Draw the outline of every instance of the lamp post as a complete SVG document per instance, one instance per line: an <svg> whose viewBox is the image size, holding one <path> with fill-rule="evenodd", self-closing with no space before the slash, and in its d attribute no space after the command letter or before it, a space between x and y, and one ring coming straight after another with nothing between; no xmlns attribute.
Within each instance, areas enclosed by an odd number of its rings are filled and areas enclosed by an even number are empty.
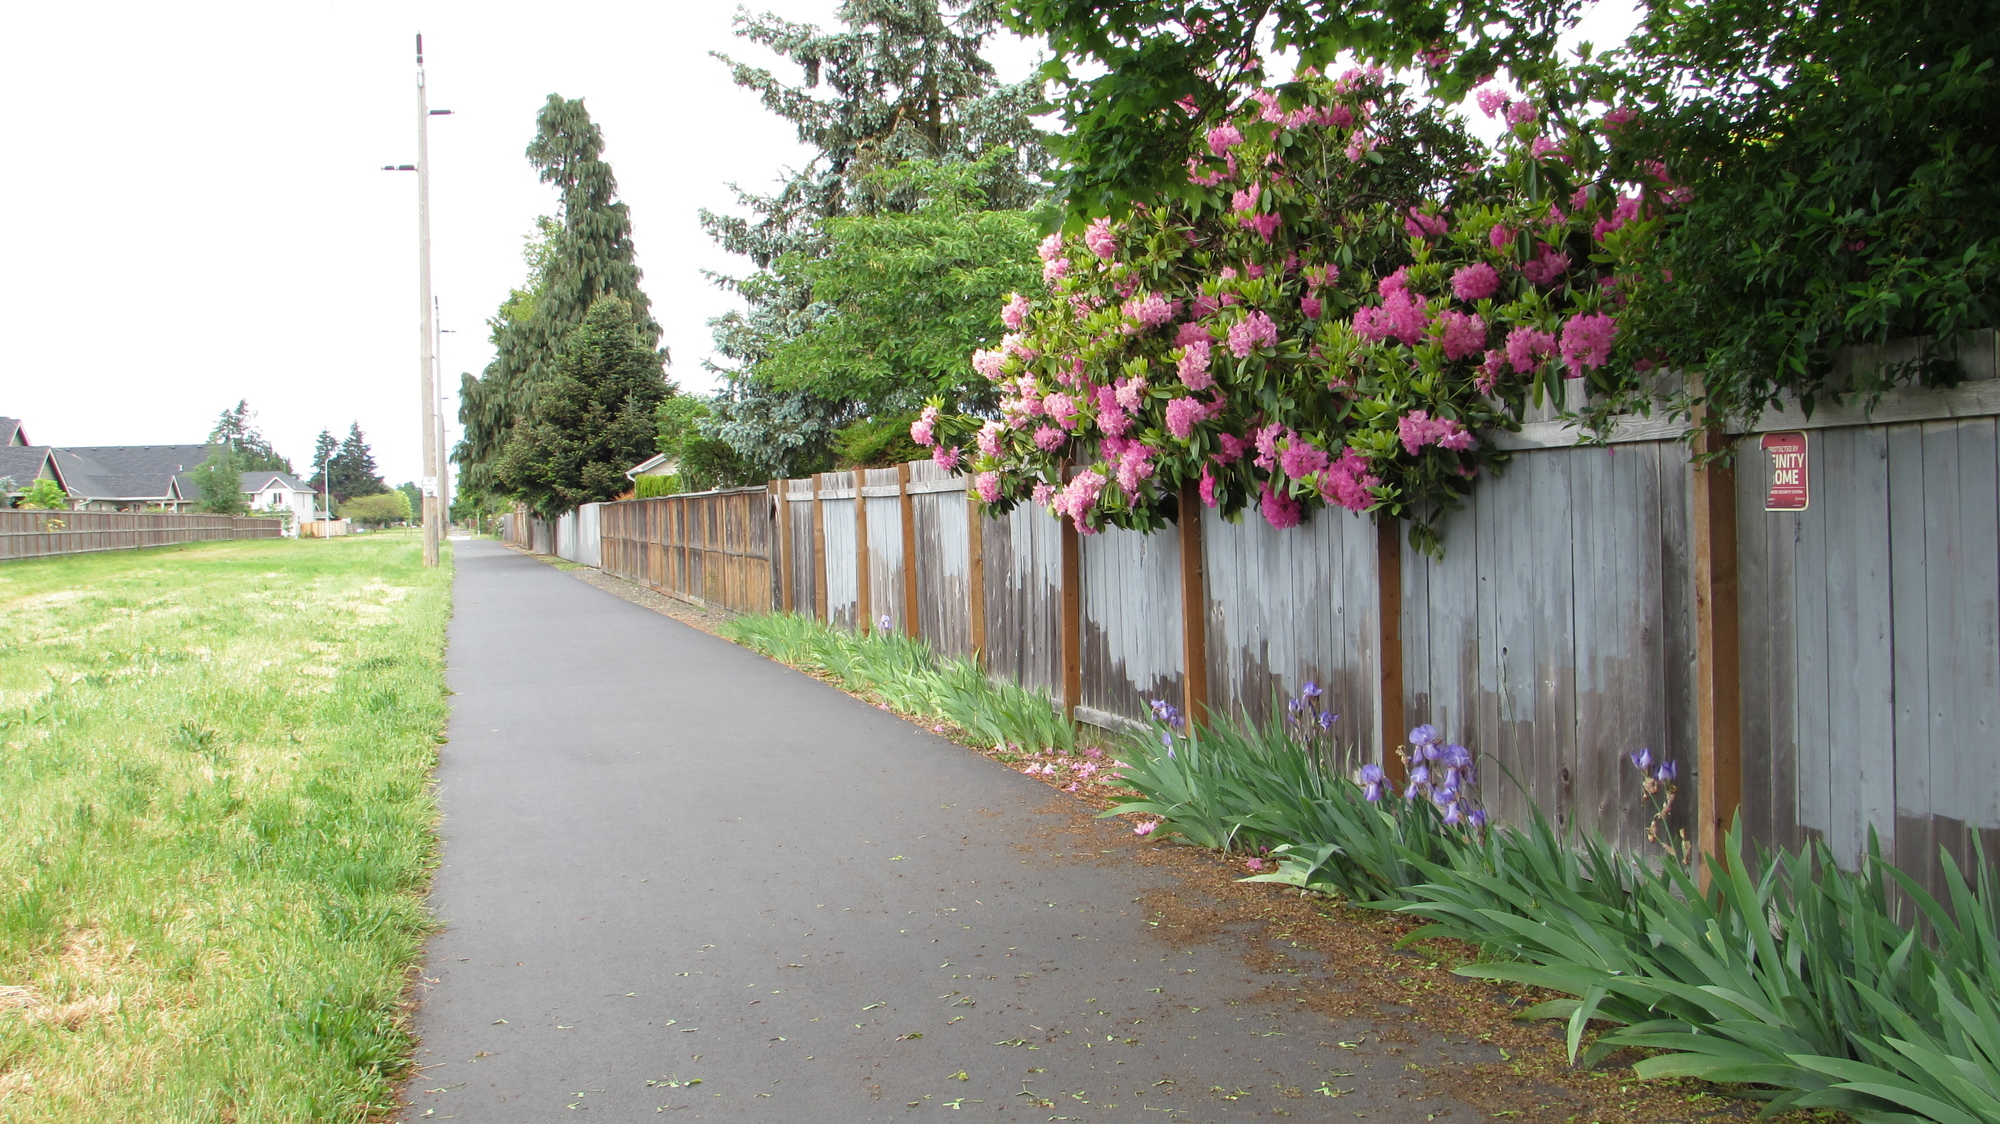
<svg viewBox="0 0 2000 1124"><path fill-rule="evenodd" d="M452 111L428 109L421 35L416 35L417 157L415 165L386 165L383 170L416 172L418 181L418 220L420 327L420 392L422 423L422 479L421 490L424 565L432 569L438 564L441 521L439 503L440 454L435 381L435 345L430 268L430 223L428 161L428 118L433 115L448 115Z"/></svg>

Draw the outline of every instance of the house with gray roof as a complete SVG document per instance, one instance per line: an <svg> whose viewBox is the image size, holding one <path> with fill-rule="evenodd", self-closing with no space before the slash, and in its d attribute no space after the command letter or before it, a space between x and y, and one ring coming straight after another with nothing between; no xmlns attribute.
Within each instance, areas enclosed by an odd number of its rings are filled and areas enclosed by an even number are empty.
<svg viewBox="0 0 2000 1124"><path fill-rule="evenodd" d="M188 474L206 460L211 450L207 445L159 445L151 446L59 447L52 450L55 467L74 509L118 511L145 510L186 511L199 501L201 495Z"/></svg>
<svg viewBox="0 0 2000 1124"><path fill-rule="evenodd" d="M7 417L0 417L0 447L19 446L27 446L32 444L27 438L22 428L22 422L18 419Z"/></svg>

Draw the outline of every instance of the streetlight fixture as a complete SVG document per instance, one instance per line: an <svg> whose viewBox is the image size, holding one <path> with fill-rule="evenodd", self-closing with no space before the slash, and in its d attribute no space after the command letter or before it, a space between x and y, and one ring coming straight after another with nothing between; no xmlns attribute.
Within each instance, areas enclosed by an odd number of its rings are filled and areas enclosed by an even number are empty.
<svg viewBox="0 0 2000 1124"><path fill-rule="evenodd" d="M423 477L421 487L424 566L431 568L438 566L441 522L439 498L440 454L435 368L434 303L431 289L428 154L428 117L448 114L452 111L428 109L421 34L416 35L417 147L417 158L415 164L385 165L382 170L416 172L418 183L418 215L420 326L420 392L422 407L422 459Z"/></svg>

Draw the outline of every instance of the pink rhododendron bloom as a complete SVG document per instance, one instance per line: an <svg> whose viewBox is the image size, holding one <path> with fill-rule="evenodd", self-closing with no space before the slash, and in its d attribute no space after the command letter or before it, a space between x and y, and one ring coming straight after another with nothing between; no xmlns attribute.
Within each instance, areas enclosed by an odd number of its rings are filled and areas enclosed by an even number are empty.
<svg viewBox="0 0 2000 1124"><path fill-rule="evenodd" d="M1131 411L1139 408L1149 387L1142 375L1119 379L1116 384L1115 400L1119 407Z"/></svg>
<svg viewBox="0 0 2000 1124"><path fill-rule="evenodd" d="M1616 330L1615 320L1604 312L1572 315L1563 327L1560 349L1561 356L1572 377L1581 377L1586 369L1600 367L1607 361Z"/></svg>
<svg viewBox="0 0 2000 1124"><path fill-rule="evenodd" d="M1340 272L1337 266L1330 264L1307 267L1302 274L1309 287L1314 288L1331 285L1338 279Z"/></svg>
<svg viewBox="0 0 2000 1124"><path fill-rule="evenodd" d="M1517 373L1530 373L1539 366L1542 358L1556 352L1556 339L1552 333L1521 325L1513 329L1508 335L1505 346L1508 361Z"/></svg>
<svg viewBox="0 0 2000 1124"><path fill-rule="evenodd" d="M1401 417L1398 422L1398 436L1406 452L1411 455L1417 454L1421 448L1437 440L1436 423L1425 410L1413 410Z"/></svg>
<svg viewBox="0 0 2000 1124"><path fill-rule="evenodd" d="M1452 276L1451 285L1453 292L1461 301L1476 302L1493 296L1499 286L1499 274L1491 264L1481 262L1458 269Z"/></svg>
<svg viewBox="0 0 2000 1124"><path fill-rule="evenodd" d="M1532 142L1530 146L1531 157L1539 160L1552 153L1560 153L1561 143L1544 136L1538 136Z"/></svg>
<svg viewBox="0 0 2000 1124"><path fill-rule="evenodd" d="M1537 120L1539 114L1537 108L1531 103L1525 100L1511 102L1507 105L1505 115L1506 123L1511 127Z"/></svg>
<svg viewBox="0 0 2000 1124"><path fill-rule="evenodd" d="M1301 310L1304 316L1310 319L1318 319L1323 311L1322 301L1317 296L1307 296L1301 300Z"/></svg>
<svg viewBox="0 0 2000 1124"><path fill-rule="evenodd" d="M1212 458L1217 465L1228 465L1239 461L1252 444L1251 440L1235 435L1226 433L1218 435L1219 450Z"/></svg>
<svg viewBox="0 0 2000 1124"><path fill-rule="evenodd" d="M1477 103L1482 114L1489 118L1495 117L1511 100L1510 94L1503 89L1490 86L1482 86L1476 93Z"/></svg>
<svg viewBox="0 0 2000 1124"><path fill-rule="evenodd" d="M1211 128L1206 135L1207 142L1211 152L1218 157L1224 157L1231 148L1242 143L1244 138L1241 132L1232 124L1224 124Z"/></svg>
<svg viewBox="0 0 2000 1124"><path fill-rule="evenodd" d="M1302 438L1293 435L1286 440L1278 455L1278 467L1285 475L1294 479L1304 479L1327 468L1331 460L1327 453Z"/></svg>
<svg viewBox="0 0 2000 1124"><path fill-rule="evenodd" d="M926 406L916 421L912 423L910 430L911 440L917 444L928 447L935 443L934 430L939 414L938 408L934 406Z"/></svg>
<svg viewBox="0 0 2000 1124"><path fill-rule="evenodd" d="M1204 506L1213 507L1217 504L1216 490L1217 482L1211 471L1205 467L1200 478L1199 489L1200 498Z"/></svg>
<svg viewBox="0 0 2000 1124"><path fill-rule="evenodd" d="M1056 491L1053 486L1045 482L1038 482L1033 487L1031 494L1031 501L1035 506L1047 508L1055 497Z"/></svg>
<svg viewBox="0 0 2000 1124"><path fill-rule="evenodd" d="M1347 105L1335 105L1322 110L1322 120L1327 124L1344 128L1353 125L1355 118L1353 112Z"/></svg>
<svg viewBox="0 0 2000 1124"><path fill-rule="evenodd" d="M1522 265L1521 273L1533 284L1540 286L1552 284L1561 278L1570 270L1572 263L1569 254L1546 243L1540 243L1537 259Z"/></svg>
<svg viewBox="0 0 2000 1124"><path fill-rule="evenodd" d="M1496 224L1489 232L1488 239L1490 247L1496 250L1501 250L1509 248L1515 236L1514 232L1505 226Z"/></svg>
<svg viewBox="0 0 2000 1124"><path fill-rule="evenodd" d="M1637 110L1627 106L1620 106L1609 111L1601 119L1601 125L1606 133L1615 133L1618 129L1636 119L1639 115Z"/></svg>
<svg viewBox="0 0 2000 1124"><path fill-rule="evenodd" d="M1259 90L1250 95L1251 99L1257 102L1261 107L1260 118L1267 123L1280 123L1285 116L1279 105L1279 97L1269 91Z"/></svg>
<svg viewBox="0 0 2000 1124"><path fill-rule="evenodd" d="M1611 215L1596 222L1593 227L1593 238L1601 242L1607 235L1638 219L1642 212L1642 202L1637 196L1627 197L1621 196L1615 205Z"/></svg>
<svg viewBox="0 0 2000 1124"><path fill-rule="evenodd" d="M1165 411L1168 430L1177 440L1188 441L1196 425L1206 417L1206 410L1200 402L1192 397L1182 397L1170 400Z"/></svg>
<svg viewBox="0 0 2000 1124"><path fill-rule="evenodd" d="M1234 193L1232 197L1232 209L1237 212L1255 211L1261 192L1261 186L1253 184Z"/></svg>
<svg viewBox="0 0 2000 1124"><path fill-rule="evenodd" d="M1391 331L1391 324L1384 310L1375 306L1365 306L1356 309L1351 319L1351 329L1354 333L1364 339L1378 342L1389 338Z"/></svg>
<svg viewBox="0 0 2000 1124"><path fill-rule="evenodd" d="M1042 399L1043 412L1052 421L1067 430L1073 430L1076 426L1077 403L1068 395L1058 392L1049 394Z"/></svg>
<svg viewBox="0 0 2000 1124"><path fill-rule="evenodd" d="M1414 237L1423 238L1444 236L1449 230L1449 221L1442 216L1426 214L1418 208L1410 207L1404 224L1407 231Z"/></svg>
<svg viewBox="0 0 2000 1124"><path fill-rule="evenodd" d="M1001 378L1005 356L1000 352L981 349L974 352L972 359L972 364L977 372L990 381Z"/></svg>
<svg viewBox="0 0 2000 1124"><path fill-rule="evenodd" d="M1053 261L1063 256L1062 237L1060 233L1051 233L1040 242L1037 249L1037 253L1041 260L1045 262Z"/></svg>
<svg viewBox="0 0 2000 1124"><path fill-rule="evenodd" d="M1174 104L1190 115L1195 115L1199 113L1199 105L1191 94L1176 100Z"/></svg>
<svg viewBox="0 0 2000 1124"><path fill-rule="evenodd" d="M1241 321L1231 327L1228 334L1228 344L1233 354L1240 359L1246 357L1258 347L1275 347L1278 338L1275 324L1268 315L1260 311L1253 311Z"/></svg>
<svg viewBox="0 0 2000 1124"><path fill-rule="evenodd" d="M1406 291L1408 286L1407 271L1406 265L1385 276L1377 282L1378 293L1386 297L1394 293Z"/></svg>
<svg viewBox="0 0 2000 1124"><path fill-rule="evenodd" d="M1258 279L1265 276L1266 270L1262 265L1254 262L1246 262L1244 266L1244 271L1246 276L1252 279Z"/></svg>
<svg viewBox="0 0 2000 1124"><path fill-rule="evenodd" d="M1035 445L1044 452L1052 452L1063 444L1066 438L1064 431L1055 427L1044 424L1036 429L1033 438Z"/></svg>
<svg viewBox="0 0 2000 1124"><path fill-rule="evenodd" d="M1485 360L1480 369L1480 373L1475 378L1475 388L1482 395L1493 395L1499 376L1506 366L1506 352L1502 349L1491 349L1486 352Z"/></svg>
<svg viewBox="0 0 2000 1124"><path fill-rule="evenodd" d="M932 460L941 468L947 471L953 471L958 467L961 457L961 448L954 446L948 449L940 445L934 449Z"/></svg>
<svg viewBox="0 0 2000 1124"><path fill-rule="evenodd" d="M1198 391L1213 386L1215 381L1209 370L1212 344L1206 339L1199 339L1189 343L1183 348L1177 363L1177 372L1181 382L1191 391Z"/></svg>
<svg viewBox="0 0 2000 1124"><path fill-rule="evenodd" d="M1178 328L1174 344L1178 347L1184 347L1197 342L1209 342L1212 338L1207 325L1196 321L1183 322Z"/></svg>
<svg viewBox="0 0 2000 1124"><path fill-rule="evenodd" d="M1008 329L1018 331L1024 326L1030 307L1028 299L1017 292L1010 294L1009 301L1002 311L1002 320Z"/></svg>
<svg viewBox="0 0 2000 1124"><path fill-rule="evenodd" d="M1344 147L1343 154L1352 162L1359 162L1366 157L1372 146L1371 139L1357 131L1351 137L1348 144Z"/></svg>
<svg viewBox="0 0 2000 1124"><path fill-rule="evenodd" d="M1390 333L1407 345L1413 345L1422 339L1428 325L1427 304L1426 298L1412 295L1406 289L1390 294L1383 304L1383 310L1388 320Z"/></svg>
<svg viewBox="0 0 2000 1124"><path fill-rule="evenodd" d="M1452 311L1440 313L1435 323L1446 358L1454 361L1476 355L1484 350L1487 336L1487 325L1479 316Z"/></svg>
<svg viewBox="0 0 2000 1124"><path fill-rule="evenodd" d="M1281 217L1273 213L1262 213L1251 215L1243 215L1238 218L1239 225L1256 232L1266 243L1270 242L1281 222Z"/></svg>
<svg viewBox="0 0 2000 1124"><path fill-rule="evenodd" d="M1152 476L1154 472L1153 458L1157 455L1157 451L1143 444L1133 444L1122 451L1117 468L1117 478L1120 486L1128 495L1137 496L1139 483Z"/></svg>
<svg viewBox="0 0 2000 1124"><path fill-rule="evenodd" d="M1263 516L1272 527L1282 530L1297 526L1302 518L1301 508L1297 501L1273 488L1268 480L1264 485L1260 501L1260 510Z"/></svg>
<svg viewBox="0 0 2000 1124"><path fill-rule="evenodd" d="M1205 187L1214 187L1220 184L1226 177L1226 173L1220 169L1204 172L1200 171L1201 161L1196 157L1190 157L1186 163L1189 170L1188 179L1190 183Z"/></svg>
<svg viewBox="0 0 2000 1124"><path fill-rule="evenodd" d="M1137 321L1142 328L1150 329L1170 322L1179 310L1179 302L1169 300L1157 293L1148 293L1128 300L1123 309L1124 314Z"/></svg>
<svg viewBox="0 0 2000 1124"><path fill-rule="evenodd" d="M1002 351L1008 354L1017 356L1025 362L1031 362L1038 357L1039 352L1027 346L1024 341L1024 337L1016 333L1008 333L1002 340Z"/></svg>
<svg viewBox="0 0 2000 1124"><path fill-rule="evenodd" d="M1459 422L1449 419L1440 419L1436 443L1443 448L1454 451L1462 451L1472 448L1475 443L1474 435Z"/></svg>
<svg viewBox="0 0 2000 1124"><path fill-rule="evenodd" d="M1090 468L1077 474L1053 501L1056 514L1070 517L1079 532L1096 533L1088 527L1084 519L1097 502L1098 497L1107 481L1103 475Z"/></svg>
<svg viewBox="0 0 2000 1124"><path fill-rule="evenodd" d="M1117 238L1112 232L1112 221L1107 217L1100 217L1092 222L1086 230L1084 240L1087 248L1100 259L1108 260L1116 257L1118 250Z"/></svg>
<svg viewBox="0 0 2000 1124"><path fill-rule="evenodd" d="M977 474L975 481L975 490L985 504L991 505L997 502L1000 497L1000 477L998 472L988 471Z"/></svg>
<svg viewBox="0 0 2000 1124"><path fill-rule="evenodd" d="M981 454L990 457L1000 456L1004 428L1001 422L989 420L983 424L976 437L976 445Z"/></svg>
<svg viewBox="0 0 2000 1124"><path fill-rule="evenodd" d="M1052 287L1069 272L1070 263L1067 258L1059 257L1045 263L1042 273L1043 280L1048 286Z"/></svg>
<svg viewBox="0 0 2000 1124"><path fill-rule="evenodd" d="M1322 496L1348 510L1358 512L1365 510L1374 500L1370 490L1380 484L1379 476L1367 472L1368 461L1350 446L1321 476L1320 489Z"/></svg>
<svg viewBox="0 0 2000 1124"><path fill-rule="evenodd" d="M1254 445L1258 454L1253 463L1259 468L1269 471L1275 470L1279 442L1286 437L1295 436L1288 428L1279 424L1273 423L1262 427L1254 433Z"/></svg>

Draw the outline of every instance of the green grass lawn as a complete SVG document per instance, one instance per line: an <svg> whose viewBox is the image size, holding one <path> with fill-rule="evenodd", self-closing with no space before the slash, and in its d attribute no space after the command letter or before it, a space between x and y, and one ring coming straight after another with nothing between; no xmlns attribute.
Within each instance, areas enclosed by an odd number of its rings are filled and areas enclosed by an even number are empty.
<svg viewBox="0 0 2000 1124"><path fill-rule="evenodd" d="M10 1121L361 1121L394 1105L390 1084L410 1052L401 1003L429 921L420 899L433 856L434 803L427 782L447 713L441 666L450 570L423 571L416 537L366 535L352 539L225 543L0 564L0 1118Z"/></svg>

